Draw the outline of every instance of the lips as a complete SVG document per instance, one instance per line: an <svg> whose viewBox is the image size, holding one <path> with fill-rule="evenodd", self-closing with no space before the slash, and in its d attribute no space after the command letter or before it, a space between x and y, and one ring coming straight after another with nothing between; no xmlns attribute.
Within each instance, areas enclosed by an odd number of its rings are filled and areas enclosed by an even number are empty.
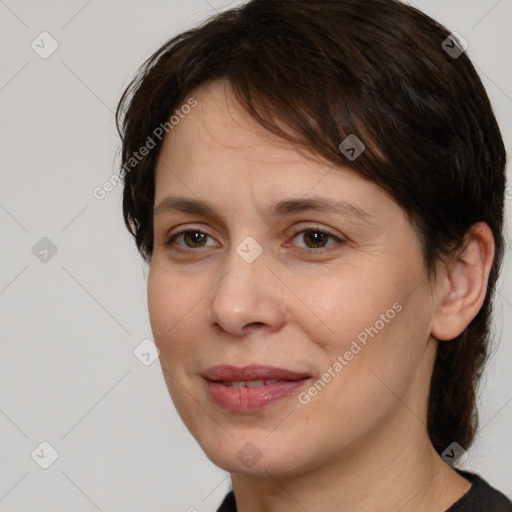
<svg viewBox="0 0 512 512"><path fill-rule="evenodd" d="M299 372L277 367L260 365L250 365L242 367L237 367L229 365L220 365L207 369L202 375L204 380L207 396L220 407L234 413L252 414L266 408L279 401L296 394L312 380L311 376L305 372Z"/></svg>
<svg viewBox="0 0 512 512"><path fill-rule="evenodd" d="M274 382L271 381L295 381L311 377L307 372L299 372L277 367L262 365L249 365L242 367L237 367L230 365L217 365L206 370L202 375L206 379L210 381L223 383L225 385L229 385L234 382L238 386L244 385L245 387L249 387L257 385L263 385Z"/></svg>

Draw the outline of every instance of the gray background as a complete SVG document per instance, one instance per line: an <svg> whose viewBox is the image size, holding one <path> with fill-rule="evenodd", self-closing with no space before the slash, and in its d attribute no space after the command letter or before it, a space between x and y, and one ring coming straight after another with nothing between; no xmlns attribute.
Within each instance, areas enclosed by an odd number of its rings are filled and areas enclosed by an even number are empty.
<svg viewBox="0 0 512 512"><path fill-rule="evenodd" d="M132 2L128 1L15 1L0 1L0 37L3 50L0 72L1 148L0 216L2 243L0 274L0 310L3 335L0 362L0 511L187 511L191 506L201 512L215 510L229 485L229 474L212 465L182 424L169 398L158 362L145 367L132 351L151 335L145 293L145 269L123 224L121 214L121 184L98 201L92 191L101 186L117 171L119 142L112 115L120 95L142 61L174 34L190 27L225 6L239 3L210 0ZM487 87L510 152L512 112L512 0L419 0L414 4L464 37L469 42L468 52ZM512 360L512 287L509 250L499 284L494 322L499 345L491 361L479 402L482 429L464 467L475 470L512 497L512 374L509 367ZM44 60L30 45L45 30L58 42L58 49ZM47 470L39 466L51 459L51 450L39 444L46 440L60 455ZM56 254L39 252L49 248L46 236L57 249ZM510 220L512 188L508 190L507 215ZM50 39L45 39L45 52L50 48Z"/></svg>

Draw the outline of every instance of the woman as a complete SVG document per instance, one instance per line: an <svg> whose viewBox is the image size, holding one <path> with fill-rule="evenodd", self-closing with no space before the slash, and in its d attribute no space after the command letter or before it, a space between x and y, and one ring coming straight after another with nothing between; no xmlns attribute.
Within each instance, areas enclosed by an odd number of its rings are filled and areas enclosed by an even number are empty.
<svg viewBox="0 0 512 512"><path fill-rule="evenodd" d="M479 476L456 468L474 438L476 427L475 390L485 359L490 327L491 302L503 253L503 203L505 184L505 148L486 93L458 37L413 7L389 0L315 2L306 0L253 0L169 41L147 61L121 99L117 114L123 143L124 219L149 267L148 302L151 325L168 391L184 423L213 463L231 473L232 489L218 511L441 511L512 510L511 502Z"/></svg>

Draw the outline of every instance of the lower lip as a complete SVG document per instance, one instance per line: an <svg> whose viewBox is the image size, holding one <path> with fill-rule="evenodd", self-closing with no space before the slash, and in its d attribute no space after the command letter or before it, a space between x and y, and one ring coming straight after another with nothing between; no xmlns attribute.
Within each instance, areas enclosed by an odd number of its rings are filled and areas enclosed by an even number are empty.
<svg viewBox="0 0 512 512"><path fill-rule="evenodd" d="M205 379L210 396L215 403L228 410L235 411L251 411L261 409L281 399L293 394L311 380L309 377L295 381L288 381L276 382L274 384L248 388L238 388L228 387L218 382L206 380Z"/></svg>

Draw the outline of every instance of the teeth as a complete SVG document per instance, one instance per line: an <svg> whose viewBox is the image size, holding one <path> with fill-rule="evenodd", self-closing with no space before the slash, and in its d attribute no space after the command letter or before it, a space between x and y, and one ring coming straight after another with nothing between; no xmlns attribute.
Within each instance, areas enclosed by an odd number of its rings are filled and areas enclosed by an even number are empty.
<svg viewBox="0 0 512 512"><path fill-rule="evenodd" d="M237 387L247 387L259 387L264 385L264 381L262 380L256 380L254 381L236 382L232 383L235 388L235 383Z"/></svg>
<svg viewBox="0 0 512 512"><path fill-rule="evenodd" d="M222 381L221 383L226 386L235 388L252 387L259 387L265 385L270 385L275 384L279 380L254 380L252 381Z"/></svg>

